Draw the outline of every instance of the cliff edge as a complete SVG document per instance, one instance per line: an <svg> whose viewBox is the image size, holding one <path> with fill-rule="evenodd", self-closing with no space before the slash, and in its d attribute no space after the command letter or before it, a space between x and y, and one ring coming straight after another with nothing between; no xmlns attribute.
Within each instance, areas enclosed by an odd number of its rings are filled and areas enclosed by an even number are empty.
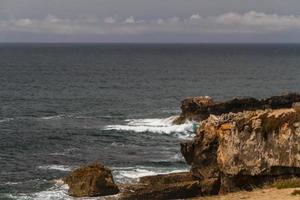
<svg viewBox="0 0 300 200"><path fill-rule="evenodd" d="M271 183L278 179L291 177L300 175L300 119L299 104L295 104L293 108L279 109L270 109L223 114L219 116L212 115L200 123L194 140L181 143L181 151L186 161L191 167L191 172L193 176L198 178L202 183L209 183L209 191L202 191L208 194L217 194L231 192L241 190L250 190L254 187L261 186L268 183Z"/></svg>

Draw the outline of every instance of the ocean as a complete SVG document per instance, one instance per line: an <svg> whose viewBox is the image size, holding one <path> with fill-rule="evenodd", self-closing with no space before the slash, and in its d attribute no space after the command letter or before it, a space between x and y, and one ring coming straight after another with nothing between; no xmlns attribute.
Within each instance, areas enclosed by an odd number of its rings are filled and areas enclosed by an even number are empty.
<svg viewBox="0 0 300 200"><path fill-rule="evenodd" d="M296 44L0 44L0 179L0 199L73 199L66 194L66 186L51 181L65 176L72 169L97 160L112 169L116 183L121 183L131 181L141 176L180 171L185 171L189 169L180 153L180 142L193 138L192 121L179 125L172 125L172 119L180 113L180 101L186 97L208 95L217 100L227 100L237 96L247 96L262 98L287 92L300 92L300 45Z"/></svg>

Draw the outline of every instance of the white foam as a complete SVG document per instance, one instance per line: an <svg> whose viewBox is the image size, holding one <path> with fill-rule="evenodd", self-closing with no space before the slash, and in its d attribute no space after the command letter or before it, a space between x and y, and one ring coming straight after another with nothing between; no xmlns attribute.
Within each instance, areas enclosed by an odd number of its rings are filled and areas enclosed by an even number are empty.
<svg viewBox="0 0 300 200"><path fill-rule="evenodd" d="M62 115L56 115L54 116L49 116L41 117L38 119L45 120L58 119L64 116Z"/></svg>
<svg viewBox="0 0 300 200"><path fill-rule="evenodd" d="M0 123L7 122L14 120L14 118L3 118L5 119L1 119L0 122Z"/></svg>
<svg viewBox="0 0 300 200"><path fill-rule="evenodd" d="M29 193L9 194L4 194L7 198L19 200L97 200L106 199L106 197L100 198L102 197L86 198L75 198L68 195L68 185L64 184L62 180L58 179L59 180L54 180L55 184L50 188L44 191L33 193L27 194ZM135 167L113 167L114 178L119 182L124 182L140 178L140 177L152 175L171 173L184 172L188 169L179 169L161 168L142 166L137 166ZM117 197L118 195L107 196L110 197L115 197L111 199L118 199ZM40 166L43 168L49 168L45 166ZM53 164L52 166L51 168L53 168Z"/></svg>
<svg viewBox="0 0 300 200"><path fill-rule="evenodd" d="M177 133L175 135L183 139L187 138L192 136L193 124L193 122L189 121L183 124L179 125L174 124L172 123L176 116L173 116L168 118L164 118L140 119L131 119L125 120L126 124L122 125L109 125L104 127L104 130L115 130L124 131L145 132L150 132L166 134Z"/></svg>
<svg viewBox="0 0 300 200"><path fill-rule="evenodd" d="M122 176L126 178L132 179L139 178L145 176L149 176L158 174L156 172L144 169L135 169L131 171L123 171L119 174Z"/></svg>
<svg viewBox="0 0 300 200"><path fill-rule="evenodd" d="M73 168L69 166L63 165L48 165L44 166L38 166L38 169L48 170L52 170L65 171L71 171Z"/></svg>
<svg viewBox="0 0 300 200"><path fill-rule="evenodd" d="M11 195L13 194L7 195L11 198L21 200L30 200L28 199L37 200L72 200L76 199L71 197L67 195L68 186L66 185L56 184L56 185L48 189L48 190L35 193L27 194L23 194Z"/></svg>
<svg viewBox="0 0 300 200"><path fill-rule="evenodd" d="M68 192L68 186L64 184L57 183L52 187L44 191L28 194L7 194L6 196L11 199L22 200L103 200L107 197L113 197L118 195L114 195L103 197L91 197L77 198L69 196L67 190Z"/></svg>
<svg viewBox="0 0 300 200"><path fill-rule="evenodd" d="M161 174L174 173L181 172L185 172L188 170L186 169L175 169L160 167L161 168L153 167L142 166L138 166L136 167L127 167L121 168L123 167L116 168L116 167L111 169L113 169L114 176L117 182L125 182L130 181L146 176L151 176Z"/></svg>
<svg viewBox="0 0 300 200"><path fill-rule="evenodd" d="M181 153L178 153L173 156L169 157L170 158L164 161L171 162L184 162L184 158Z"/></svg>
<svg viewBox="0 0 300 200"><path fill-rule="evenodd" d="M17 185L23 183L21 182L8 182L4 183L4 185Z"/></svg>

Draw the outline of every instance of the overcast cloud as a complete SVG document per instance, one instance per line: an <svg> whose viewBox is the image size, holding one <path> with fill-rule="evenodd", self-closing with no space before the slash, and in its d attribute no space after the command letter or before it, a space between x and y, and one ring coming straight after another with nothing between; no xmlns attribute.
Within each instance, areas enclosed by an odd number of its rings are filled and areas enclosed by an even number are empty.
<svg viewBox="0 0 300 200"><path fill-rule="evenodd" d="M114 0L91 0L87 1L69 0L52 1L36 0L0 0L0 42L125 42L299 42L300 24L300 2L285 0L287 1L274 0L246 1L227 0L219 1L215 0L189 1L166 0L161 2L154 0L150 3L146 1L124 0L120 1Z"/></svg>

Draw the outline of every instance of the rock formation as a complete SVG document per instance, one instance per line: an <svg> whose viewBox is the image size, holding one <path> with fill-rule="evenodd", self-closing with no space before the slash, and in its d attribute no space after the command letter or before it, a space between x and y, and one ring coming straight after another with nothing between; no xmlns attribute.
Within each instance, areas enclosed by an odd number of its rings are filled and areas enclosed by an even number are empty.
<svg viewBox="0 0 300 200"><path fill-rule="evenodd" d="M110 170L99 163L95 163L90 165L82 167L71 172L68 176L63 179L66 184L68 184L69 188L68 195L76 197L89 197L104 196L116 194L120 191L115 183L114 183L112 175Z"/></svg>
<svg viewBox="0 0 300 200"><path fill-rule="evenodd" d="M153 176L148 176L140 178L139 182L135 184L130 184L122 188L122 193L120 197L121 200L138 200L143 199L143 200L166 199L176 199L193 197L197 196L202 195L201 184L198 179L195 179L188 171L183 173L179 173L165 174Z"/></svg>
<svg viewBox="0 0 300 200"><path fill-rule="evenodd" d="M216 115L220 115L226 113L232 112L234 113L241 112L247 110L252 110L252 111L260 109L269 109L290 108L294 102L300 101L300 94L294 93L290 93L283 95L279 96L275 96L265 99L260 100L253 98L235 98L229 101L221 102L214 102L212 98L207 96L203 97L191 97L184 99L181 103L181 109L182 111L180 116L174 120L174 124L179 124L183 123L187 120L191 120L198 121L204 120L208 118L210 114Z"/></svg>
<svg viewBox="0 0 300 200"><path fill-rule="evenodd" d="M194 140L181 143L181 151L187 163L191 165L191 174L203 182L208 182L214 185L214 188L218 188L218 193L224 193L244 189L250 189L254 186L259 186L265 183L273 181L279 178L286 178L290 176L300 175L300 121L299 104L295 104L293 108L281 109L270 109L223 114L219 116L211 115L208 119L201 122L198 129ZM286 101L281 98L272 98L268 102L271 107L280 107L291 104L289 100L298 96L285 96Z"/></svg>
<svg viewBox="0 0 300 200"><path fill-rule="evenodd" d="M250 190L255 187L271 183L279 179L289 178L295 176L300 176L300 102L300 95L292 93L285 95L272 97L267 99L259 100L252 98L237 98L226 102L216 103L209 97L188 98L181 103L182 114L174 123L181 123L186 119L199 121L199 125L193 140L181 143L181 151L186 161L191 167L190 172L159 175L143 177L136 183L120 185L121 193L118 198L123 200L154 199L176 199L224 193L240 190ZM100 164L96 163L78 169L70 173L64 180L69 186L69 194L76 197L112 195L118 193L119 189L114 183L111 171Z"/></svg>

